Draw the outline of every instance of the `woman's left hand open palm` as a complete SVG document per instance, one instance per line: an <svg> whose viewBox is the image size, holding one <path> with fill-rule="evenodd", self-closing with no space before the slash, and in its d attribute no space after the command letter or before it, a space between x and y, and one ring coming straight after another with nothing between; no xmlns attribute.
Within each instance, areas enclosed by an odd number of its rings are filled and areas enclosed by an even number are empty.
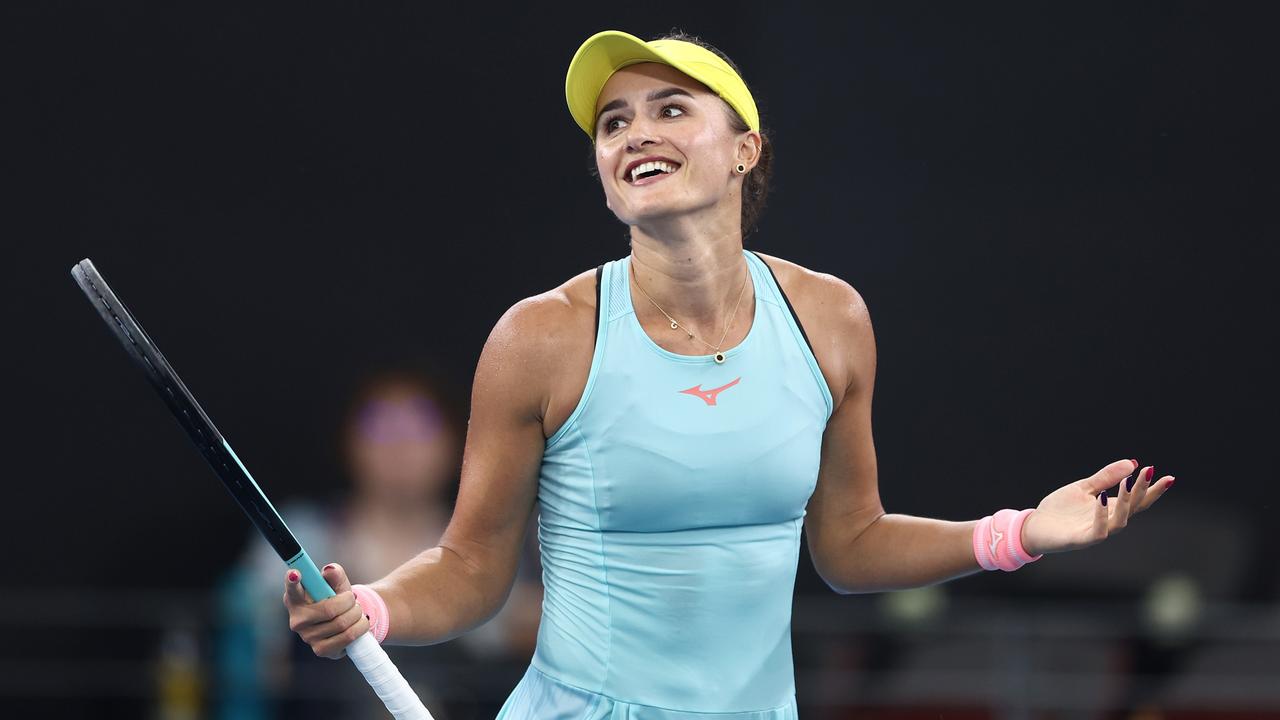
<svg viewBox="0 0 1280 720"><path fill-rule="evenodd" d="M1026 520L1022 529L1023 546L1033 555L1074 550L1092 545L1123 529L1133 515L1147 509L1171 487L1175 478L1166 475L1153 482L1154 466L1146 466L1139 471L1135 460L1120 460L1105 466L1092 476L1071 483L1046 496ZM1107 493L1119 484L1117 497L1107 497Z"/></svg>

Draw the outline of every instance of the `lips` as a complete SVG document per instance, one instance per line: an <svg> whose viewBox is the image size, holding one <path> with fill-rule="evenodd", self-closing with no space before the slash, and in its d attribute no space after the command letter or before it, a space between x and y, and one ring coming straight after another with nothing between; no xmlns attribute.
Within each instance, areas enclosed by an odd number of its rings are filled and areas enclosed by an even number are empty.
<svg viewBox="0 0 1280 720"><path fill-rule="evenodd" d="M659 156L651 156L635 160L628 164L623 176L624 181L635 186L652 184L680 170L681 164L667 158Z"/></svg>

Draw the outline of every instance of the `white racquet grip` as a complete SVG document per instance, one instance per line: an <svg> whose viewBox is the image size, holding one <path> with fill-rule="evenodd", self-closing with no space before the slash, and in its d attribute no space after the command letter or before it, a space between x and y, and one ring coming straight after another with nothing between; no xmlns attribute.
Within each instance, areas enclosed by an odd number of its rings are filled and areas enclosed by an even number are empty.
<svg viewBox="0 0 1280 720"><path fill-rule="evenodd" d="M371 633L365 633L346 648L347 654L383 703L396 720L433 720L431 715Z"/></svg>

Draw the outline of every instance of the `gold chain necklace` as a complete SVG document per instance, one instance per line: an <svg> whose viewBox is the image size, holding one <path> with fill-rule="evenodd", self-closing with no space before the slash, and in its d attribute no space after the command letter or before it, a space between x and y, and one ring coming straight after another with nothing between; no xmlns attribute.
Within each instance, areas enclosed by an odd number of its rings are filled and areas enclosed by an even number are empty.
<svg viewBox="0 0 1280 720"><path fill-rule="evenodd" d="M631 262L631 274L636 286L655 308L669 320L671 328L684 330L690 339L694 339L716 352L713 360L718 364L725 363L725 355L720 349L736 315L745 291L745 287L748 273L744 272L744 276L737 301L726 325L719 343L714 346L698 337L689 329L680 325L680 323L663 310L643 288L640 284L634 270L634 263Z"/></svg>

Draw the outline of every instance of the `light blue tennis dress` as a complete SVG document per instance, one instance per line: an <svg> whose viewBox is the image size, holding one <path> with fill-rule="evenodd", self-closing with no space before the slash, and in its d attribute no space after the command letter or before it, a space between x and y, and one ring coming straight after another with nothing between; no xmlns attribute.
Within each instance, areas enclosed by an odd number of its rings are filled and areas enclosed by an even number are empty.
<svg viewBox="0 0 1280 720"><path fill-rule="evenodd" d="M803 517L818 474L821 438L832 409L832 397L802 329L767 263L744 249L756 297L754 321L746 338L717 365L711 356L676 355L658 346L638 324L630 293L628 257L606 263L597 271L598 325L591 367L582 398L563 427L547 440L540 476L538 526L545 590L537 647L531 665L500 711L499 720L711 720L793 720L797 717L790 633L792 599Z"/></svg>

